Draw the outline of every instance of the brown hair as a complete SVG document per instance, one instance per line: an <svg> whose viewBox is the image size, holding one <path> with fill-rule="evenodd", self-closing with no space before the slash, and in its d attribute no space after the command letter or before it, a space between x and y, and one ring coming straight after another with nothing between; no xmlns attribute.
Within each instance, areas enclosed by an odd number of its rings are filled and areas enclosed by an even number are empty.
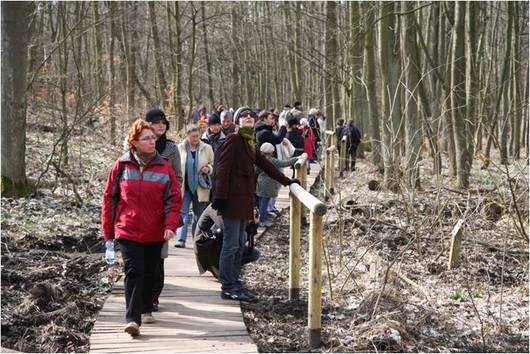
<svg viewBox="0 0 530 354"><path fill-rule="evenodd" d="M132 124L129 128L127 136L127 140L128 146L130 150L135 150L134 146L132 143L138 139L141 133L144 129L148 129L152 131L154 135L155 133L154 129L150 123L140 118L135 121Z"/></svg>
<svg viewBox="0 0 530 354"><path fill-rule="evenodd" d="M269 115L271 115L273 114L269 111L264 110L262 111L258 114L258 119L262 121L266 119Z"/></svg>

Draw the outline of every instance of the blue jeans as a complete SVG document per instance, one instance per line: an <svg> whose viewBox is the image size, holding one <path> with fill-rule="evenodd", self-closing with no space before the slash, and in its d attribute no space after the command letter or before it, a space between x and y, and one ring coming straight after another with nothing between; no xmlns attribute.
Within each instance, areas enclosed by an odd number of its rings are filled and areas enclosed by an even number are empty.
<svg viewBox="0 0 530 354"><path fill-rule="evenodd" d="M272 211L276 209L275 202L276 204L276 198L270 198L269 204L268 207L268 211Z"/></svg>
<svg viewBox="0 0 530 354"><path fill-rule="evenodd" d="M258 205L259 215L260 213L259 219L260 223L267 221L267 212L270 199L271 198L259 197L258 198Z"/></svg>
<svg viewBox="0 0 530 354"><path fill-rule="evenodd" d="M206 203L199 202L198 198L198 194L192 194L187 188L184 193L181 210L181 216L183 224L180 228L177 229L177 241L185 241L187 234L187 228L189 217L190 204L193 204L192 232L192 238L195 232L197 222L204 209Z"/></svg>
<svg viewBox="0 0 530 354"><path fill-rule="evenodd" d="M223 217L224 227L224 235L219 264L219 279L221 283L221 290L224 291L235 292L240 291L242 285L239 279L242 262L242 254L245 244L247 236L245 229L247 224L247 220Z"/></svg>

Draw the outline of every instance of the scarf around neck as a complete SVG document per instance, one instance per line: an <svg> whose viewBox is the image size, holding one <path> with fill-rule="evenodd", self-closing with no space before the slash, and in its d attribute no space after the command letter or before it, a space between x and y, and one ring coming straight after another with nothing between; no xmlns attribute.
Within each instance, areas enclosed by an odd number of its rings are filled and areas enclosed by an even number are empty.
<svg viewBox="0 0 530 354"><path fill-rule="evenodd" d="M138 151L132 151L133 155L140 167L140 171L142 172L147 165L153 160L156 155L156 151L150 154L145 154Z"/></svg>
<svg viewBox="0 0 530 354"><path fill-rule="evenodd" d="M255 148L256 143L254 133L254 129L250 127L241 126L239 130L239 132L246 142L253 148Z"/></svg>
<svg viewBox="0 0 530 354"><path fill-rule="evenodd" d="M155 144L156 149L159 154L162 154L165 149L167 141L167 138L165 133L159 137L156 141L156 146Z"/></svg>
<svg viewBox="0 0 530 354"><path fill-rule="evenodd" d="M198 169L197 167L199 155L199 144L196 148L195 153L195 159L193 156L190 145L186 143L186 150L187 154L186 161L186 182L192 194L196 194L198 183Z"/></svg>

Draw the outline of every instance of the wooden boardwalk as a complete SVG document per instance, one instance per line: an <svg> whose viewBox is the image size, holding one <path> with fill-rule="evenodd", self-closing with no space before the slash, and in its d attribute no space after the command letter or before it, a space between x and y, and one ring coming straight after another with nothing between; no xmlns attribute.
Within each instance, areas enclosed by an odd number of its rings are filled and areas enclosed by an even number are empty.
<svg viewBox="0 0 530 354"><path fill-rule="evenodd" d="M248 335L243 319L239 302L220 299L220 284L207 272L201 276L197 269L193 248L182 249L173 247L174 240L170 244L169 256L165 262L165 285L160 300L159 312L154 313L155 323L141 325L141 335L133 339L123 331L125 306L123 278L116 283L111 294L106 301L93 328L90 340L91 352L204 352L257 352L256 346ZM288 188L283 187L277 200L278 208L283 209L289 206ZM308 177L308 186L312 185L320 169L319 164L311 164L311 173ZM285 169L285 174L290 177L291 169ZM188 248L191 243L188 234Z"/></svg>

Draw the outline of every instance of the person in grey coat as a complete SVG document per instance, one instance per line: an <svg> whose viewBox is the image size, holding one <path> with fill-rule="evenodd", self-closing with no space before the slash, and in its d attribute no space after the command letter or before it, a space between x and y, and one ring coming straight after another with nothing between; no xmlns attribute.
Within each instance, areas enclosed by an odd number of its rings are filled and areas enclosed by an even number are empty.
<svg viewBox="0 0 530 354"><path fill-rule="evenodd" d="M183 182L180 156L176 142L167 138L166 135L170 125L163 111L155 107L146 113L145 120L151 124L157 137L155 148L162 157L168 160L174 171L179 184ZM164 267L164 259L168 257L168 241L165 241L162 247L159 274L155 283L155 289L153 311L158 311L159 301L159 297L163 289L165 276Z"/></svg>
<svg viewBox="0 0 530 354"><path fill-rule="evenodd" d="M260 226L264 227L268 227L273 224L267 218L267 209L270 199L277 197L281 186L278 182L261 170L258 167L256 173L258 175L257 180L256 194L258 198L258 207L260 218ZM294 166L298 158L297 156L287 160L279 160L273 156L275 149L273 145L267 142L261 145L260 150L277 168L289 167Z"/></svg>

